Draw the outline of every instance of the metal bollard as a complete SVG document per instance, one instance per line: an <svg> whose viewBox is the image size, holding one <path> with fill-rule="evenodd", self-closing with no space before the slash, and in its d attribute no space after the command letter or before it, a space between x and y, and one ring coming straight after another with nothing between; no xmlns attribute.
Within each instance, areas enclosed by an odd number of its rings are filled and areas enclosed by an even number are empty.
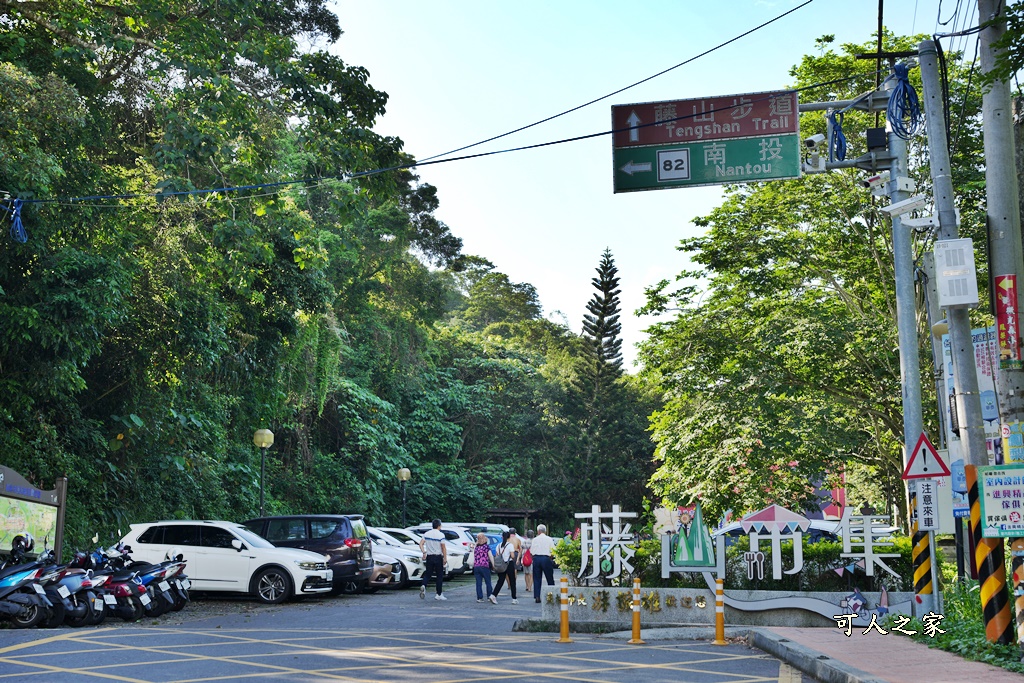
<svg viewBox="0 0 1024 683"><path fill-rule="evenodd" d="M724 580L721 578L716 578L716 584L715 607L716 611L715 618L715 639L712 644L719 645L727 645L724 634Z"/></svg>
<svg viewBox="0 0 1024 683"><path fill-rule="evenodd" d="M560 582L560 638L555 642L564 643L569 643L573 642L569 637L568 595L568 579L565 577L561 577Z"/></svg>
<svg viewBox="0 0 1024 683"><path fill-rule="evenodd" d="M640 578L634 578L633 585L632 618L632 638L627 642L630 644L645 644L641 637L640 614L641 599Z"/></svg>

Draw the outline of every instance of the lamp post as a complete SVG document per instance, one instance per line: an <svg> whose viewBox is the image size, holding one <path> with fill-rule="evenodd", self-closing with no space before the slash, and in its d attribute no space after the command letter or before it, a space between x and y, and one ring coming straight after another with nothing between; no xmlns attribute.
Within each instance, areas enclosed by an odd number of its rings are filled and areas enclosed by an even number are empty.
<svg viewBox="0 0 1024 683"><path fill-rule="evenodd" d="M261 449L260 493L260 517L264 516L264 488L265 458L267 449L274 443L274 435L272 431L268 429L259 429L254 432L253 443Z"/></svg>
<svg viewBox="0 0 1024 683"><path fill-rule="evenodd" d="M411 472L408 468L402 467L397 472L397 477L401 483L402 495L402 524L403 528L407 526L406 515L406 483L411 477Z"/></svg>

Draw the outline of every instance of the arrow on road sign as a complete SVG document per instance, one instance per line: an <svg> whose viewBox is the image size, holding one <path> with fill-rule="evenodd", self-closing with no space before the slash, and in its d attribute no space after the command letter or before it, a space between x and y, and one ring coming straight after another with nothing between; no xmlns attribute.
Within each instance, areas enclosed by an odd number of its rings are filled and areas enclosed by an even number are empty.
<svg viewBox="0 0 1024 683"><path fill-rule="evenodd" d="M950 469L940 456L938 452L928 439L923 431L909 459L902 476L903 480L951 476Z"/></svg>
<svg viewBox="0 0 1024 683"><path fill-rule="evenodd" d="M628 125L630 126L629 136L630 142L639 142L639 131L637 127L641 121L641 120L634 110L631 113L627 120Z"/></svg>
<svg viewBox="0 0 1024 683"><path fill-rule="evenodd" d="M652 162L634 163L633 161L629 161L619 170L631 176L635 173L646 172L652 172Z"/></svg>

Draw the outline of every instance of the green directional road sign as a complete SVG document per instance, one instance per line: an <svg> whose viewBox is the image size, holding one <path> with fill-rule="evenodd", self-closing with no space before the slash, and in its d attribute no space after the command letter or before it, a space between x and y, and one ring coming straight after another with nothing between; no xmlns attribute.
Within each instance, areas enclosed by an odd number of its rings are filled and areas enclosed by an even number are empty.
<svg viewBox="0 0 1024 683"><path fill-rule="evenodd" d="M800 177L800 147L798 134L779 134L748 138L711 140L672 145L658 145L646 147L618 148L614 150L614 193L731 183L740 183Z"/></svg>

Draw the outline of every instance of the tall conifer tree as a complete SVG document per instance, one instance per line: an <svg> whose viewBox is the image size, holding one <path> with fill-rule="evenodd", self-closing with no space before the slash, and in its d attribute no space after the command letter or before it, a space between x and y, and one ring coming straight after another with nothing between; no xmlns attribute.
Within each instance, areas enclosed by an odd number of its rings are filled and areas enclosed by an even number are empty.
<svg viewBox="0 0 1024 683"><path fill-rule="evenodd" d="M610 251L606 247L597 271L598 275L591 281L597 291L587 305L588 314L583 315L583 338L586 343L587 353L583 370L580 380L588 410L591 414L595 406L614 385L622 374L621 332L619 301L620 294L618 272Z"/></svg>

